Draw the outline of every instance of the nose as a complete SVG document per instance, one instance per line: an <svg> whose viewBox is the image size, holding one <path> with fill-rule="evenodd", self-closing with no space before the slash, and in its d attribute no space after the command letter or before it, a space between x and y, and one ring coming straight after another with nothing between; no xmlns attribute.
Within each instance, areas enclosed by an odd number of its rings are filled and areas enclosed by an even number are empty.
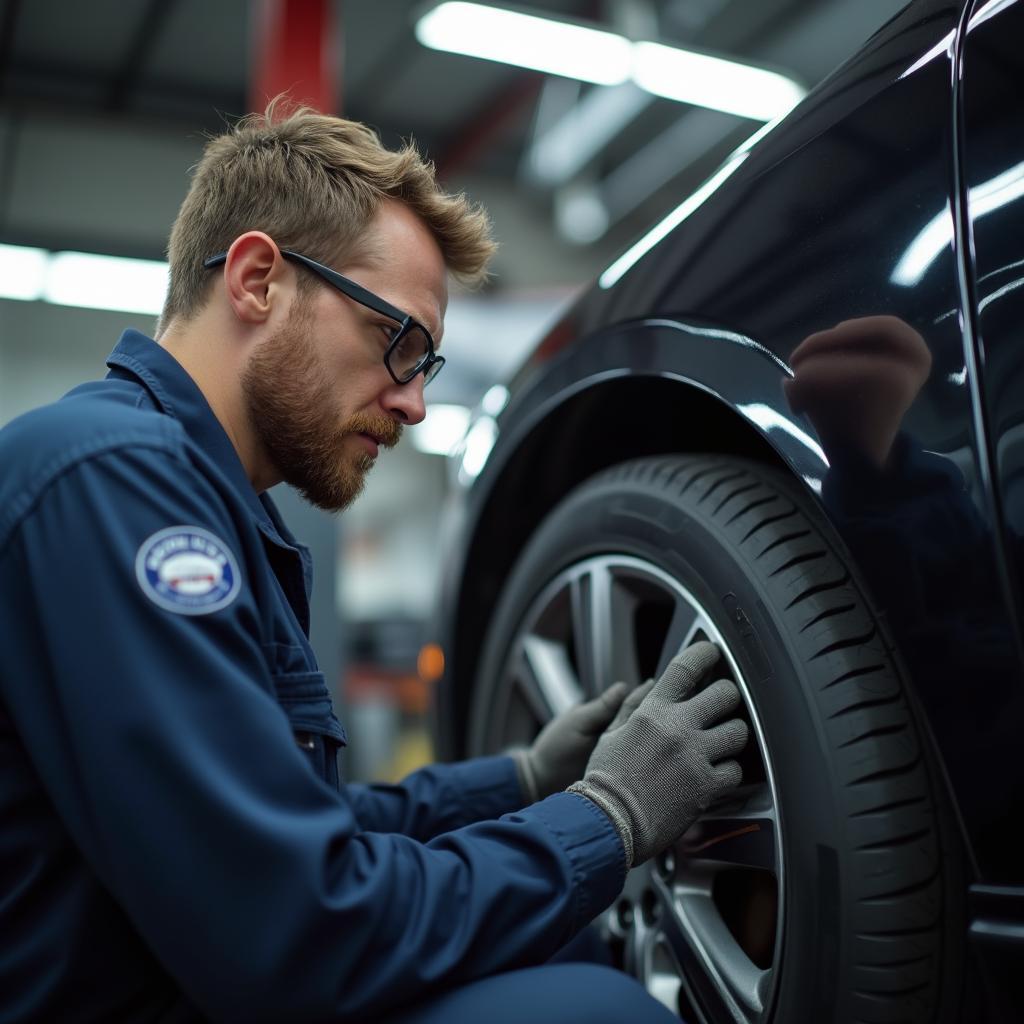
<svg viewBox="0 0 1024 1024"><path fill-rule="evenodd" d="M394 385L388 389L384 399L385 411L403 424L412 425L422 422L425 417L424 384L423 374L418 374L411 381L402 385Z"/></svg>

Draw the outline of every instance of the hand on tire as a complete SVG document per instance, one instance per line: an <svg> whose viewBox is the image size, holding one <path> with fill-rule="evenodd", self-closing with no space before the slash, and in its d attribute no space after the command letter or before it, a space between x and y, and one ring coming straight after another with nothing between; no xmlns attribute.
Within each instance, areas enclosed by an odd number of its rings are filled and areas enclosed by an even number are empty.
<svg viewBox="0 0 1024 1024"><path fill-rule="evenodd" d="M593 700L575 705L546 724L529 749L514 752L521 789L530 803L562 790L582 777L589 759L600 736L631 698L630 710L636 706L635 694L643 688L639 687L624 701L629 690L628 684L618 681Z"/></svg>
<svg viewBox="0 0 1024 1024"><path fill-rule="evenodd" d="M686 649L672 661L661 678L629 709L624 701L618 714L596 744L582 780L567 788L593 801L608 815L622 838L630 868L641 863L672 845L712 802L739 784L743 773L734 758L746 744L749 729L738 717L721 723L721 719L740 705L740 695L734 683L720 679L693 697L694 690L719 659L719 651L712 643L700 642Z"/></svg>

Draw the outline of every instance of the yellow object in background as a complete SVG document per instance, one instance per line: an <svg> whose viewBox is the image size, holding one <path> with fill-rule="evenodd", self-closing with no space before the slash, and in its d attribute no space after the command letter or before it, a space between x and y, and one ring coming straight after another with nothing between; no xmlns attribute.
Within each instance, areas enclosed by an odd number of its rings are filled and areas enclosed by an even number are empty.
<svg viewBox="0 0 1024 1024"><path fill-rule="evenodd" d="M382 781L397 782L413 771L434 762L434 750L428 731L420 725L403 730L400 734L395 745L394 755L389 764L382 773Z"/></svg>

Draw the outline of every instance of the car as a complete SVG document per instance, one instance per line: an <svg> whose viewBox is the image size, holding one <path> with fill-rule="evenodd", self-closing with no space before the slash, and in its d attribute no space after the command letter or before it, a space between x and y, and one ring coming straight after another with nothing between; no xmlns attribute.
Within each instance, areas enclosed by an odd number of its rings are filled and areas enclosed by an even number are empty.
<svg viewBox="0 0 1024 1024"><path fill-rule="evenodd" d="M527 743L552 714L622 678L634 684L655 675L692 639L712 639L723 652L718 674L736 680L751 729L740 790L714 806L663 856L630 872L621 898L598 922L611 956L686 1020L707 1023L1024 1021L1024 861L1012 836L1024 804L1022 602L1024 582L1024 96L1024 3L1007 0L917 0L896 16L782 120L737 150L709 180L608 268L536 346L503 391L487 395L454 459L459 491L444 527L445 572L436 632L447 657L434 712L442 756L481 755Z"/></svg>

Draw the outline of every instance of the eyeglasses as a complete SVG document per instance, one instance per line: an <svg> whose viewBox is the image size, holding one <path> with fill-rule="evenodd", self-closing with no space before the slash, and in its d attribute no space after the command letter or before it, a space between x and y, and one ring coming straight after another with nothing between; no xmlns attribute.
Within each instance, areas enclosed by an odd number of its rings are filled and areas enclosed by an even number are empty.
<svg viewBox="0 0 1024 1024"><path fill-rule="evenodd" d="M304 266L351 299L395 322L398 327L389 341L383 356L384 364L396 384L407 384L419 373L424 373L424 386L435 378L445 362L445 358L436 354L431 334L421 323L357 283L309 257L287 249L280 249L283 256ZM203 268L212 268L226 262L227 253L223 252L203 260Z"/></svg>

